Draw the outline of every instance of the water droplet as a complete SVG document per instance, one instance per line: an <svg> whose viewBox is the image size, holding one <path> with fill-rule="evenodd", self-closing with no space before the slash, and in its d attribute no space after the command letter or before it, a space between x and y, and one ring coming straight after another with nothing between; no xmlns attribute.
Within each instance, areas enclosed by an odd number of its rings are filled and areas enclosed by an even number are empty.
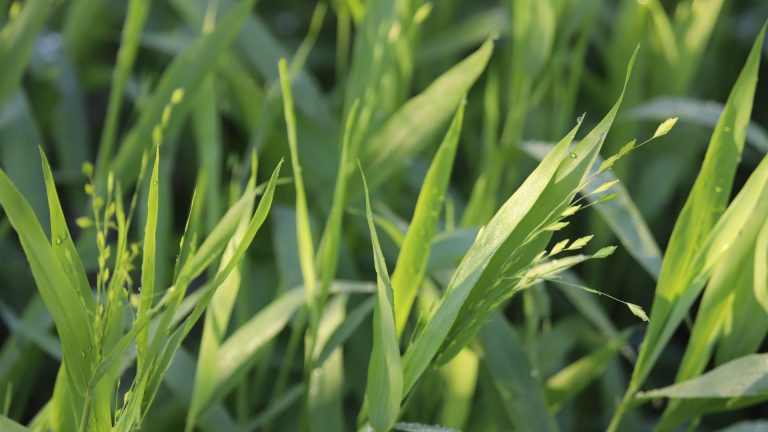
<svg viewBox="0 0 768 432"><path fill-rule="evenodd" d="M572 151L569 155L570 158L575 159L577 158L577 155L573 152Z"/></svg>
<svg viewBox="0 0 768 432"><path fill-rule="evenodd" d="M57 236L55 240L56 245L60 245L62 244L62 240L60 236Z"/></svg>
<svg viewBox="0 0 768 432"><path fill-rule="evenodd" d="M538 370L536 369L532 369L530 373L531 377L535 377L534 378L538 376L539 374Z"/></svg>
<svg viewBox="0 0 768 432"><path fill-rule="evenodd" d="M577 123L580 124L582 123L585 117L586 113L584 113L577 117Z"/></svg>
<svg viewBox="0 0 768 432"><path fill-rule="evenodd" d="M716 186L718 187L715 187L715 192L718 193L722 192L722 188L720 186Z"/></svg>
<svg viewBox="0 0 768 432"><path fill-rule="evenodd" d="M724 132L728 133L729 132L731 131L731 127L727 126L724 127Z"/></svg>
<svg viewBox="0 0 768 432"><path fill-rule="evenodd" d="M85 351L81 351L81 357L84 358L86 357L86 353Z"/></svg>
<svg viewBox="0 0 768 432"><path fill-rule="evenodd" d="M157 179L156 181L155 179L153 182L153 185L157 185L158 183Z"/></svg>

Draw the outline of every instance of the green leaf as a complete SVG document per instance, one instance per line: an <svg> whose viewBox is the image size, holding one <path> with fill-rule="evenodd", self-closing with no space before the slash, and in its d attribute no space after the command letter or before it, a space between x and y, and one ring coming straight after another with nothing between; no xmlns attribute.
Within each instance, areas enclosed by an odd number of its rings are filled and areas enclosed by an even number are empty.
<svg viewBox="0 0 768 432"><path fill-rule="evenodd" d="M713 370L693 379L662 388L639 393L637 398L656 398L660 397L677 399L734 398L758 397L768 396L768 354L753 354L735 360L718 367Z"/></svg>
<svg viewBox="0 0 768 432"><path fill-rule="evenodd" d="M296 127L296 121L286 60L282 58L279 64L280 80L283 95L285 120L291 156L291 160L294 176L294 183L296 195L296 226L299 256L307 302L310 309L314 327L319 319L318 312L315 308L317 292L317 276L314 262L315 258L314 245L310 227L309 213L298 150L298 141Z"/></svg>
<svg viewBox="0 0 768 432"><path fill-rule="evenodd" d="M196 41L181 52L164 72L151 97L143 108L136 124L125 138L109 168L126 187L136 179L137 168L142 154L153 140L152 135L156 127L164 123L167 131L174 131L186 113L186 107L206 75L216 66L218 58L226 49L237 34L252 7L254 0L241 1L225 14L216 24L214 30L203 35ZM169 101L179 106L173 109L165 122L162 121L163 113ZM102 174L106 174L106 167L100 167Z"/></svg>
<svg viewBox="0 0 768 432"><path fill-rule="evenodd" d="M520 341L508 323L498 314L494 314L486 324L480 329L479 337L483 347L483 361L494 380L493 381L502 399L502 403L507 414L518 430L552 431L557 430L557 426L548 413L541 385L534 376L537 374L529 361Z"/></svg>
<svg viewBox="0 0 768 432"><path fill-rule="evenodd" d="M374 308L373 329L373 346L370 357L366 390L366 398L371 424L376 431L387 431L391 429L399 416L400 404L403 393L403 377L393 304L393 293L387 269L378 239L371 209L366 180L361 168L361 172L366 201L366 213L374 254L374 260L377 276L377 300Z"/></svg>
<svg viewBox="0 0 768 432"><path fill-rule="evenodd" d="M4 415L0 415L0 427L3 431L12 432L31 432L32 430L16 422L9 418Z"/></svg>
<svg viewBox="0 0 768 432"><path fill-rule="evenodd" d="M449 129L428 170L417 200L414 214L402 245L392 277L392 286L394 297L394 306L398 335L402 334L408 319L412 305L425 274L432 246L432 241L437 229L443 203L450 178L460 135L464 112L464 103L461 102Z"/></svg>
<svg viewBox="0 0 768 432"><path fill-rule="evenodd" d="M707 238L725 209L732 187L734 174L743 148L754 96L761 51L765 30L764 26L735 85L713 134L700 172L673 230L664 258L654 298L650 323L631 381L628 394L635 392L639 389L677 326L701 289L701 285L692 283L700 274L704 263L697 258L707 242ZM714 247L722 247L722 243Z"/></svg>
<svg viewBox="0 0 768 432"><path fill-rule="evenodd" d="M38 289L52 316L61 339L64 359L68 374L77 392L84 394L88 386L95 355L92 345L92 328L81 292L73 286L57 259L52 247L45 235L30 205L7 177L4 171L0 170L0 204L5 211L7 217L18 236L30 265Z"/></svg>
<svg viewBox="0 0 768 432"><path fill-rule="evenodd" d="M96 310L96 303L91 291L85 271L67 225L58 195L50 166L44 152L40 148L40 154L48 201L51 226L51 238L57 247L53 247L53 252L73 287L78 290L87 310L93 314Z"/></svg>
<svg viewBox="0 0 768 432"><path fill-rule="evenodd" d="M394 113L370 138L363 154L363 165L369 173L371 187L376 187L403 166L405 162L420 152L428 143L427 139L448 119L453 111L485 68L493 51L493 41L487 40L480 48L461 62L454 66L430 84L423 92L409 100Z"/></svg>
<svg viewBox="0 0 768 432"><path fill-rule="evenodd" d="M143 245L141 273L141 288L137 319L143 319L151 308L154 299L156 256L156 235L158 219L159 197L159 182L160 148L156 145L154 165L150 179L147 201L147 209ZM138 368L145 367L146 354L149 338L149 326L139 333L137 338Z"/></svg>

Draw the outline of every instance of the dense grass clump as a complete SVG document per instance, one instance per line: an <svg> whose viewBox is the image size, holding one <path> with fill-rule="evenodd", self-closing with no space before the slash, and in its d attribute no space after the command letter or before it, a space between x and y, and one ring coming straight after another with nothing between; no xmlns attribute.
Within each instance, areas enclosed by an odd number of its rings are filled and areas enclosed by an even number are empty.
<svg viewBox="0 0 768 432"><path fill-rule="evenodd" d="M251 0L69 0L0 0L0 318L0 431L255 431L380 431L761 430L768 426L760 408L768 401L768 141L763 85L768 3L713 0L545 0L461 1L390 0L268 3Z"/></svg>

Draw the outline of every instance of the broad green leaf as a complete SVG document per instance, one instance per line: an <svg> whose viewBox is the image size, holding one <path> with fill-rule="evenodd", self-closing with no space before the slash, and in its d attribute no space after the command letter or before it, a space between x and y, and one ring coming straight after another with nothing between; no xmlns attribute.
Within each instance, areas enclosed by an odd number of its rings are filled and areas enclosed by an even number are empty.
<svg viewBox="0 0 768 432"><path fill-rule="evenodd" d="M394 298L394 307L398 335L402 334L408 319L413 302L424 277L430 255L433 238L437 229L443 203L451 174L462 125L464 112L464 103L462 102L440 147L434 157L419 193L413 217L401 247L391 281Z"/></svg>
<svg viewBox="0 0 768 432"><path fill-rule="evenodd" d="M673 230L664 258L654 298L650 323L628 390L628 395L638 391L669 339L700 290L701 286L692 282L700 276L703 262L697 258L712 231L726 207L733 183L733 177L743 148L754 96L761 49L765 30L764 26L731 93L713 134L700 172ZM614 431L618 426L623 411L620 407L611 426ZM722 243L714 247L724 247Z"/></svg>
<svg viewBox="0 0 768 432"><path fill-rule="evenodd" d="M86 393L96 352L92 348L92 329L84 299L81 299L81 292L73 286L56 258L53 248L60 245L52 246L45 235L30 205L1 169L0 171L0 203L5 211L7 217L18 236L30 265L38 289L52 316L61 339L65 365L76 391L82 394Z"/></svg>
<svg viewBox="0 0 768 432"><path fill-rule="evenodd" d="M376 187L403 166L405 162L420 152L428 143L428 138L447 121L453 111L485 68L493 50L493 41L487 40L477 51L450 69L434 81L421 93L408 101L394 113L388 119L370 138L361 158L369 173L371 186Z"/></svg>
<svg viewBox="0 0 768 432"><path fill-rule="evenodd" d="M377 300L374 307L373 328L373 346L370 357L368 369L366 391L366 400L371 424L376 431L387 431L391 429L399 415L400 405L403 394L403 375L395 319L393 294L388 272L378 239L372 213L365 176L363 176L363 185L366 201L366 214L372 242L374 255L374 260L377 276Z"/></svg>

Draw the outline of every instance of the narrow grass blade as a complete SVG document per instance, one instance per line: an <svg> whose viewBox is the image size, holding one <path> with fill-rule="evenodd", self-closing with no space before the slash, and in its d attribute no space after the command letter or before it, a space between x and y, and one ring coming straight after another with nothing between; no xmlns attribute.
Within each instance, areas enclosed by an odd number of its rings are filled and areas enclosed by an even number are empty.
<svg viewBox="0 0 768 432"><path fill-rule="evenodd" d="M399 416L400 404L403 393L403 377L393 304L393 293L387 269L377 235L372 213L365 176L363 174L363 184L366 200L366 213L373 246L375 268L377 273L377 300L374 308L373 329L373 344L368 369L368 377L366 389L366 399L371 424L376 431L387 431L391 429Z"/></svg>
<svg viewBox="0 0 768 432"><path fill-rule="evenodd" d="M458 109L449 129L429 168L417 200L414 214L402 245L391 280L394 298L394 306L398 335L402 334L408 319L412 305L425 274L432 246L432 241L436 231L451 173L460 135L464 112L464 103L460 103Z"/></svg>
<svg viewBox="0 0 768 432"><path fill-rule="evenodd" d="M310 219L298 150L298 140L296 126L296 120L286 59L281 59L279 66L280 81L283 97L284 114L291 157L296 197L296 231L299 260L310 318L310 331L308 353L308 359L314 353L314 349L320 312L318 306L317 273L315 263L314 241L311 232Z"/></svg>
<svg viewBox="0 0 768 432"><path fill-rule="evenodd" d="M69 231L57 192L51 169L44 152L40 148L40 153L48 200L51 226L51 239L58 247L53 248L53 252L73 287L78 290L87 311L93 314L96 310L96 305L84 268Z"/></svg>
<svg viewBox="0 0 768 432"><path fill-rule="evenodd" d="M156 257L156 235L158 220L159 198L159 182L160 148L156 145L154 165L150 179L147 203L146 221L144 234L142 258L141 289L137 319L142 320L151 308L154 297ZM146 367L146 357L149 339L149 327L147 326L137 337L138 365L139 369Z"/></svg>

